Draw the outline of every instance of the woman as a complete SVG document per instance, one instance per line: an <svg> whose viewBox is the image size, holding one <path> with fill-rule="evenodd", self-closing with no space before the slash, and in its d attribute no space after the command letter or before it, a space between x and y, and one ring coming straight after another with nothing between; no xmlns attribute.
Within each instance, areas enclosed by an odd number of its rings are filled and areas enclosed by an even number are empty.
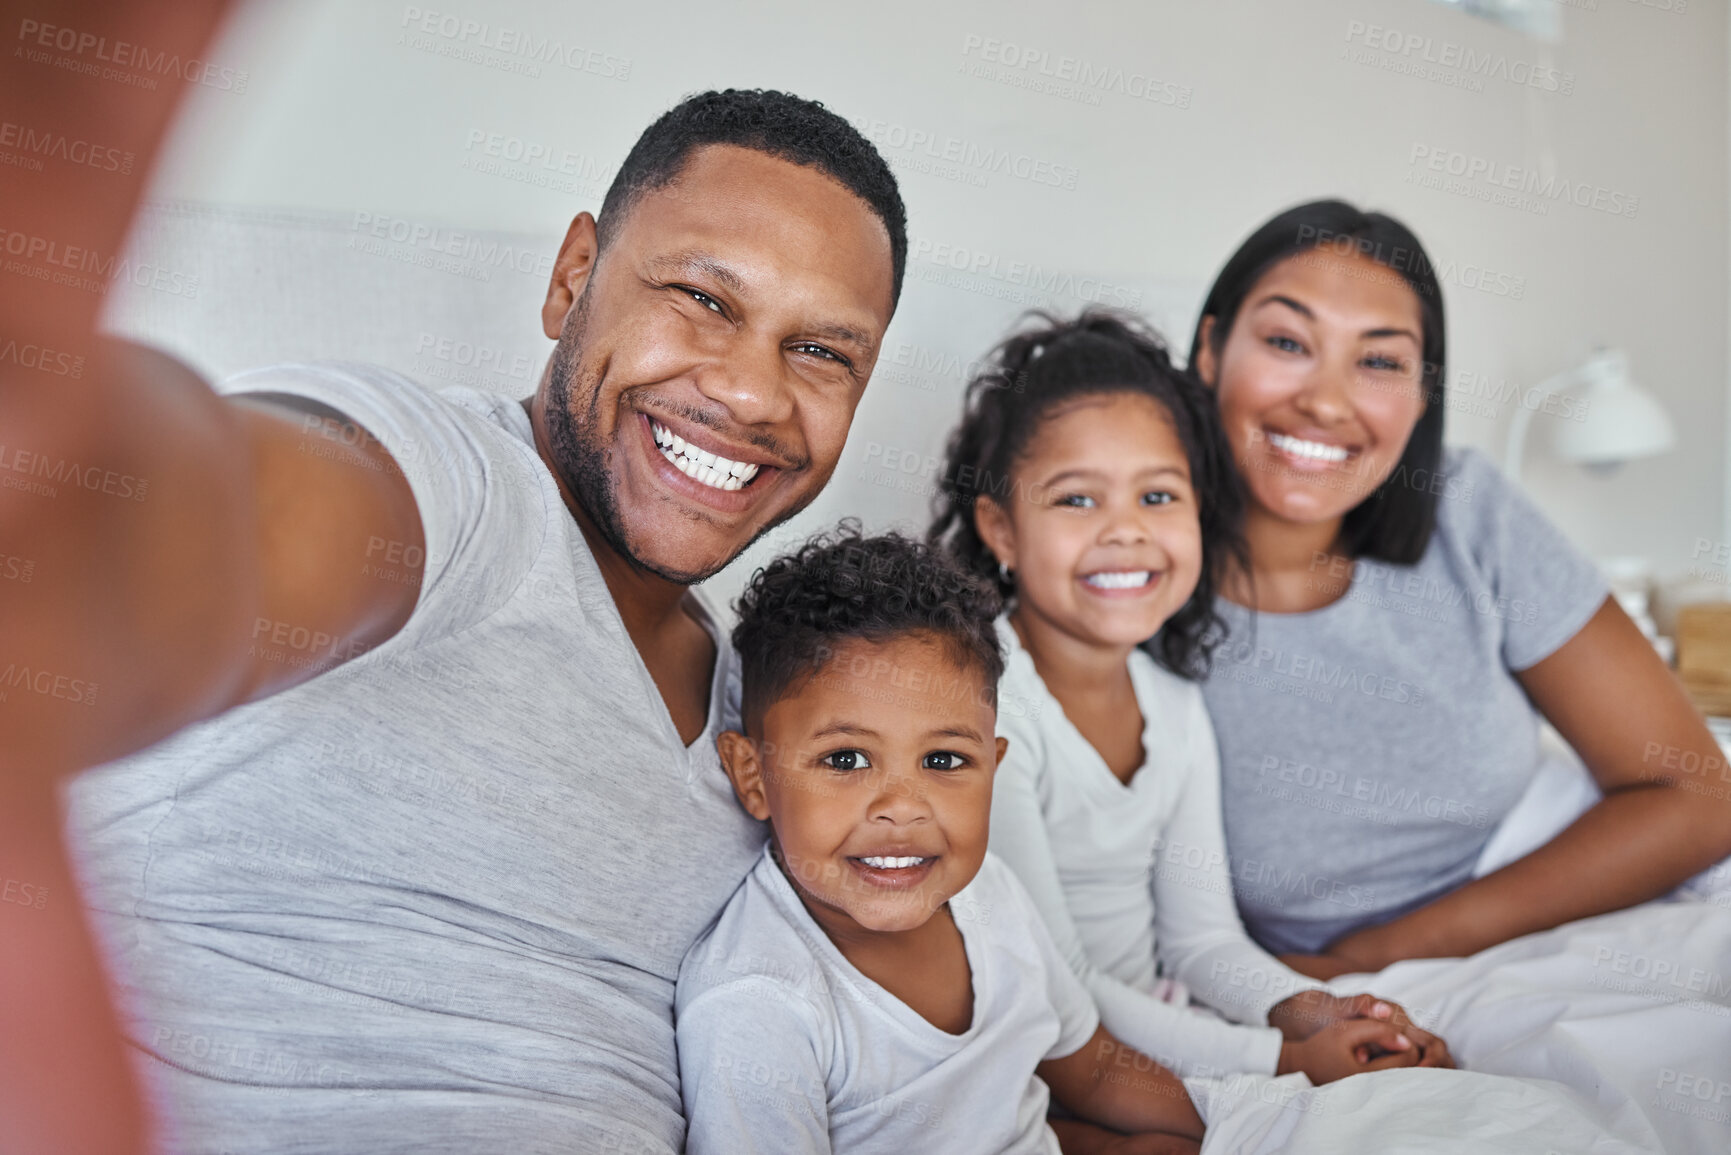
<svg viewBox="0 0 1731 1155"><path fill-rule="evenodd" d="M1266 222L1228 261L1208 295L1194 337L1190 362L1215 393L1245 492L1249 565L1226 575L1222 609L1232 633L1204 690L1220 744L1225 823L1239 907L1252 934L1297 969L1318 978L1379 969L1402 958L1464 956L1514 937L1654 898L1731 853L1731 803L1717 773L1682 774L1671 766L1723 767L1720 750L1675 679L1608 592L1594 567L1478 452L1443 448L1444 321L1440 284L1421 244L1400 222L1334 200L1301 205ZM1475 880L1476 859L1539 769L1539 719L1548 719L1579 753L1605 796L1545 846Z"/></svg>

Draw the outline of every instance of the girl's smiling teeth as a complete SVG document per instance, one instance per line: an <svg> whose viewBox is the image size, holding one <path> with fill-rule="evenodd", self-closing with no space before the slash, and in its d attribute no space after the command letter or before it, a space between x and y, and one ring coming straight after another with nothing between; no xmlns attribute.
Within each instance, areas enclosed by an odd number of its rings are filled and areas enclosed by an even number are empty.
<svg viewBox="0 0 1731 1155"><path fill-rule="evenodd" d="M1096 588L1113 590L1141 588L1149 584L1154 575L1152 570L1135 570L1133 571L1101 571L1085 575L1082 579L1085 583Z"/></svg>
<svg viewBox="0 0 1731 1155"><path fill-rule="evenodd" d="M1351 452L1344 446L1334 445L1308 440L1270 431L1267 436L1269 443L1276 449L1285 454L1302 459L1333 463L1343 462Z"/></svg>
<svg viewBox="0 0 1731 1155"><path fill-rule="evenodd" d="M663 425L651 419L651 427L655 442L665 458L683 473L697 481L710 487L729 491L741 489L755 477L760 468L757 464L735 461L702 449L686 441Z"/></svg>
<svg viewBox="0 0 1731 1155"><path fill-rule="evenodd" d="M877 869L903 869L922 865L929 860L925 857L907 856L862 856L857 860L868 866Z"/></svg>

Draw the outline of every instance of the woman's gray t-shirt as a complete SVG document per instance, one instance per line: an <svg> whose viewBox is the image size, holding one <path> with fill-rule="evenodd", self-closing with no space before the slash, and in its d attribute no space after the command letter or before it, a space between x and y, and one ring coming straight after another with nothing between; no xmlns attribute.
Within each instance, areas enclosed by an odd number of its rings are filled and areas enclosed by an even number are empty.
<svg viewBox="0 0 1731 1155"><path fill-rule="evenodd" d="M1203 689L1220 749L1225 829L1237 902L1250 934L1272 951L1318 952L1342 934L1400 916L1468 881L1481 848L1529 783L1540 762L1538 716L1514 675L1553 653L1580 630L1605 599L1608 588L1594 566L1480 452L1451 448L1436 475L1417 479L1438 494L1437 531L1416 566L1358 560L1346 596L1320 610L1290 614L1255 613L1221 600L1231 632ZM1330 579L1329 566L1350 564L1319 557L1317 579Z"/></svg>

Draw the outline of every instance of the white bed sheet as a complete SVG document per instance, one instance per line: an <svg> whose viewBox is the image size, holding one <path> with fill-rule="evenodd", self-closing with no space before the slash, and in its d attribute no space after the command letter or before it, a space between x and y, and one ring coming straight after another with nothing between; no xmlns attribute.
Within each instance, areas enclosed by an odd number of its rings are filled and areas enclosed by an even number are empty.
<svg viewBox="0 0 1731 1155"><path fill-rule="evenodd" d="M1594 1153L1665 1152L1674 1155L1731 1154L1731 909L1705 901L1656 902L1514 940L1466 959L1403 961L1375 975L1344 976L1332 985L1342 994L1370 990L1402 1002L1420 1023L1445 1036L1462 1070L1379 1072L1312 1089L1300 1075L1278 1080L1252 1076L1188 1082L1209 1127L1203 1155L1259 1155L1263 1152L1328 1155L1345 1151Z"/></svg>

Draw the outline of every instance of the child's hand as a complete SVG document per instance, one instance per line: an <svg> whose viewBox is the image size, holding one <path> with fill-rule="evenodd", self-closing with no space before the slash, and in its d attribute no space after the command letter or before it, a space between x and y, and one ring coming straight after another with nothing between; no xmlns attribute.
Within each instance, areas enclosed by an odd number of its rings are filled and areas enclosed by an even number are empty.
<svg viewBox="0 0 1731 1155"><path fill-rule="evenodd" d="M1058 1139L1063 1155L1196 1155L1200 1150L1200 1142L1186 1137L1162 1133L1122 1134L1078 1120L1049 1119L1048 1124Z"/></svg>
<svg viewBox="0 0 1731 1155"><path fill-rule="evenodd" d="M1350 1011L1352 1017L1378 1019L1389 1023L1417 1043L1423 1053L1419 1066L1453 1068L1454 1064L1446 1042L1440 1037L1422 1028L1417 1027L1404 1007L1397 1003L1367 993L1333 1000Z"/></svg>
<svg viewBox="0 0 1731 1155"><path fill-rule="evenodd" d="M1117 1145L1107 1148L1107 1155L1199 1155L1201 1148L1200 1141L1170 1134L1144 1133L1146 1134L1121 1136Z"/></svg>
<svg viewBox="0 0 1731 1155"><path fill-rule="evenodd" d="M1355 1018L1332 1023L1302 1041L1288 1040L1282 1044L1277 1075L1301 1071L1315 1084L1324 1084L1350 1075L1372 1071L1421 1065L1425 1053L1408 1034L1382 1020Z"/></svg>
<svg viewBox="0 0 1731 1155"><path fill-rule="evenodd" d="M1093 1129L1081 1130L1063 1145L1065 1150L1088 1150L1081 1142L1103 1143L1114 1136L1142 1136L1149 1132L1201 1139L1205 1126L1182 1082L1166 1067L1120 1042L1101 1025L1085 1045L1069 1055L1040 1062L1035 1072L1049 1086L1052 1098L1083 1122L1095 1124ZM1162 1148L1134 1147L1130 1150L1158 1150Z"/></svg>
<svg viewBox="0 0 1731 1155"><path fill-rule="evenodd" d="M1304 1041L1332 1023L1354 1019L1373 1019L1391 1025L1417 1044L1424 1054L1418 1065L1429 1067L1453 1067L1452 1058L1444 1039L1414 1025L1408 1013L1400 1004L1368 994L1340 997L1318 990L1308 990L1283 1000L1268 1011L1269 1024L1279 1028L1289 1041Z"/></svg>

